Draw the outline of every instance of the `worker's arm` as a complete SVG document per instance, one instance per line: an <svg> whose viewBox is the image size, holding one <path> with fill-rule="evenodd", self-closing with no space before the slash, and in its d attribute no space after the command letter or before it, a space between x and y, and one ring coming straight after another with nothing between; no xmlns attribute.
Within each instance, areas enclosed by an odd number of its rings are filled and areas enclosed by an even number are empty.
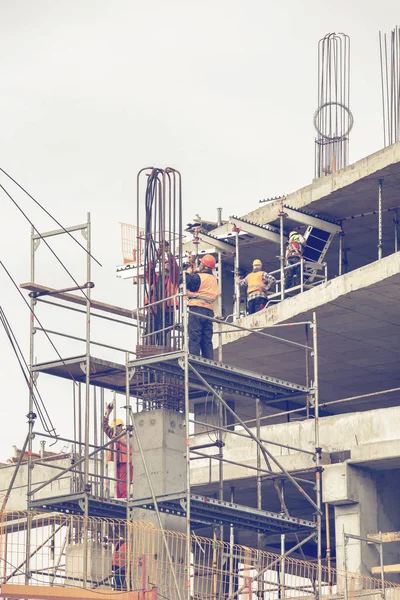
<svg viewBox="0 0 400 600"><path fill-rule="evenodd" d="M103 417L103 430L109 439L112 439L114 436L114 431L112 427L110 427L109 422L109 417L114 408L112 403L109 403L106 408L105 413Z"/></svg>
<svg viewBox="0 0 400 600"><path fill-rule="evenodd" d="M195 273L189 274L191 273L185 273L186 284L187 290L191 291L192 292L196 292L200 289L201 281L199 274ZM183 275L181 275L179 282L180 283L184 282L183 281Z"/></svg>
<svg viewBox="0 0 400 600"><path fill-rule="evenodd" d="M273 276L266 272L263 272L263 283L267 286L267 290L268 289L273 285L276 283L276 279Z"/></svg>
<svg viewBox="0 0 400 600"><path fill-rule="evenodd" d="M240 286L248 286L248 283L247 276L243 278L237 277L235 278L237 283L239 283Z"/></svg>

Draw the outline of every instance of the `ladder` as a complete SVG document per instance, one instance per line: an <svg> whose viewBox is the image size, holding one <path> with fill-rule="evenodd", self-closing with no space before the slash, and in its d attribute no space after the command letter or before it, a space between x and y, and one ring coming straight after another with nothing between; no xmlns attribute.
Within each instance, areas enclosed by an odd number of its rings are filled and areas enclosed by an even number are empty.
<svg viewBox="0 0 400 600"><path fill-rule="evenodd" d="M308 262L323 263L325 256L334 237L334 233L309 225L306 230L304 237L306 241L306 245L303 249L303 257ZM309 267L304 275L304 282L312 282L318 270Z"/></svg>

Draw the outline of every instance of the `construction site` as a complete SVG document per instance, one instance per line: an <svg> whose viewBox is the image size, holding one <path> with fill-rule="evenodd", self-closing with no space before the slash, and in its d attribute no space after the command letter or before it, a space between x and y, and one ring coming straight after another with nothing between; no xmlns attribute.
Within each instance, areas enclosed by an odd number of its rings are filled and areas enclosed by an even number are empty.
<svg viewBox="0 0 400 600"><path fill-rule="evenodd" d="M29 354L24 360L4 314L1 318L28 384L26 439L10 461L0 464L1 521L0 526L0 597L21 599L220 600L275 600L287 598L400 599L400 514L397 495L400 488L400 373L399 369L400 303L399 207L400 203L400 31L380 35L384 147L354 163L349 162L349 142L354 119L350 107L350 40L346 34L327 34L318 43L318 103L314 115L315 171L310 184L292 193L258 201L243 215L230 215L228 203L205 220L199 215L184 223L185 173L168 166L142 168L137 175L135 208L131 223L121 223L122 253L115 275L131 288L131 306L114 306L97 297L92 271L97 249L92 247L91 215L45 232L31 227L30 272L18 285L30 317ZM60 236L80 246L80 273L64 273L64 287L53 284L54 273L41 271L39 256ZM41 382L52 380L60 398L68 397L74 432L56 432L41 395ZM51 452L52 442L65 443L65 452Z"/></svg>

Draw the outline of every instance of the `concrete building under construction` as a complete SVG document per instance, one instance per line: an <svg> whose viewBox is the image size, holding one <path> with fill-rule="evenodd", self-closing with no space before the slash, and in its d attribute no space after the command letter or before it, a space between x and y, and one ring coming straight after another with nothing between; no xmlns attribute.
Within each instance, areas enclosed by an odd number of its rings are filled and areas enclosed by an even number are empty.
<svg viewBox="0 0 400 600"><path fill-rule="evenodd" d="M3 565L1 598L97 598L195 600L267 599L333 596L346 599L356 596L400 598L400 518L396 499L400 476L399 396L400 274L399 234L400 142L390 139L391 145L348 166L348 133L350 128L347 86L336 99L322 86L316 118L316 178L309 185L289 195L260 202L255 209L237 217L219 209L214 222L197 219L184 227L181 173L171 168L145 168L138 174L136 223L123 226L124 263L116 273L134 284L131 308L109 305L95 297L91 274L92 256L90 216L85 223L45 232L32 231L30 279L20 287L29 295L30 333L28 429L25 444L1 470L3 501L0 553ZM195 268L206 254L215 257L218 292L212 321L214 359L189 353L190 298L182 272ZM75 237L76 232L84 234L85 284L75 281L61 290L41 278L35 256L56 235ZM49 376L57 379L61 393L70 388L73 435L55 433L40 397L40 382ZM251 269L255 257L274 278L264 309L249 315L240 281ZM292 230L304 237L304 247L290 286L284 284L293 266L285 262L285 247ZM348 55L348 38L326 37L320 44L322 66L330 43L339 49L345 65ZM325 107L338 105L342 113L334 135ZM69 450L60 455L45 451L44 441L61 440ZM62 315L58 332L46 325L51 311ZM68 343L66 354L57 349L56 335Z"/></svg>

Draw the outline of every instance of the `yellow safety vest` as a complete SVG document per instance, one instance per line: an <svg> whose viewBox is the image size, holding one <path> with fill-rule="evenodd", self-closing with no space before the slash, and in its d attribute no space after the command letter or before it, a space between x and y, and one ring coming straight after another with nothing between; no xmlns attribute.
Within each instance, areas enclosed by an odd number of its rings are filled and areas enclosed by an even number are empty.
<svg viewBox="0 0 400 600"><path fill-rule="evenodd" d="M188 299L188 306L197 306L207 308L213 311L214 307L214 303L217 298L219 293L217 280L215 276L211 274L200 273L201 284L199 290L196 292L187 291Z"/></svg>
<svg viewBox="0 0 400 600"><path fill-rule="evenodd" d="M263 281L263 271L257 271L249 274L246 278L248 286L247 289L247 293L250 294L257 291L263 292L267 292L268 287Z"/></svg>

